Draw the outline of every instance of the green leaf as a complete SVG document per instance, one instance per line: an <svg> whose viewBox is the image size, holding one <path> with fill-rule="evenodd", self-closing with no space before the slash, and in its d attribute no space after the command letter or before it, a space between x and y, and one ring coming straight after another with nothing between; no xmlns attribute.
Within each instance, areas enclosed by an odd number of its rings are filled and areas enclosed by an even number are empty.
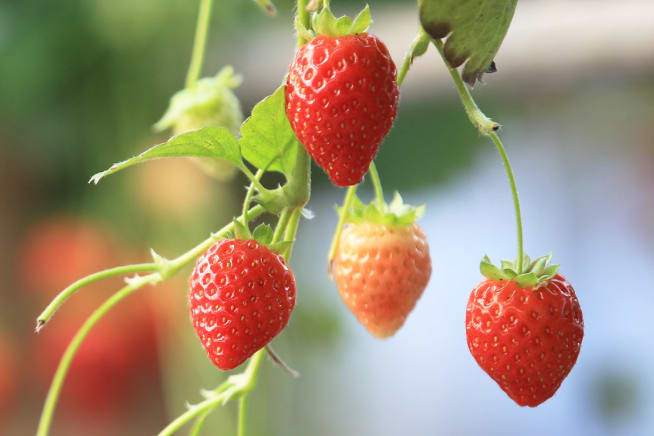
<svg viewBox="0 0 654 436"><path fill-rule="evenodd" d="M458 67L467 61L462 74L463 80L472 86L489 69L505 36L514 14L517 0L418 0L420 12L420 19L422 26L432 38L437 39L448 37L444 47L444 55L452 67Z"/></svg>
<svg viewBox="0 0 654 436"><path fill-rule="evenodd" d="M517 276L512 279L516 281L521 288L530 287L535 285L539 282L539 278L535 274L530 272L531 273L524 273Z"/></svg>
<svg viewBox="0 0 654 436"><path fill-rule="evenodd" d="M368 204L362 203L360 199L355 195L350 210L346 211L346 222L358 223L365 222L397 227L407 227L411 225L425 213L425 204L415 207L404 203L399 193L396 191L394 197L390 205L384 204L382 211L375 200ZM345 212L341 208L336 210L341 214Z"/></svg>
<svg viewBox="0 0 654 436"><path fill-rule="evenodd" d="M269 224L261 224L256 227L253 233L254 239L262 245L267 246L272 242L273 236L273 231Z"/></svg>
<svg viewBox="0 0 654 436"><path fill-rule="evenodd" d="M515 272L513 268L504 268L502 269L503 273L508 277L506 278L512 279L517 276L516 270Z"/></svg>
<svg viewBox="0 0 654 436"><path fill-rule="evenodd" d="M534 260L530 266L529 267L528 272L532 272L538 276L539 276L543 273L546 266L549 262L551 259L552 255L551 254L549 255L540 257Z"/></svg>
<svg viewBox="0 0 654 436"><path fill-rule="evenodd" d="M273 251L277 253L282 254L288 250L293 245L294 241L280 241L270 245L268 248Z"/></svg>
<svg viewBox="0 0 654 436"><path fill-rule="evenodd" d="M354 34L362 33L366 31L369 27L372 21L371 16L370 9L367 4L364 9L357 15L353 21L350 30L349 28L349 33Z"/></svg>
<svg viewBox="0 0 654 436"><path fill-rule="evenodd" d="M225 127L211 126L172 137L166 142L154 146L142 153L125 161L114 164L108 169L92 176L89 182L97 183L104 177L123 169L142 162L153 159L172 157L188 157L193 156L198 157L221 158L242 168L243 164L238 142Z"/></svg>
<svg viewBox="0 0 654 436"><path fill-rule="evenodd" d="M337 37L345 35L349 32L352 27L352 20L348 16L344 16L337 18L335 17L329 8L323 8L319 13L314 15L312 21L312 26L317 34L333 37Z"/></svg>
<svg viewBox="0 0 654 436"><path fill-rule="evenodd" d="M549 280L554 277L557 273L560 266L560 265L556 264L555 265L551 265L544 270L542 274L539 278L540 281L545 281Z"/></svg>
<svg viewBox="0 0 654 436"><path fill-rule="evenodd" d="M240 143L242 154L248 161L258 168L282 172L288 179L294 167L296 159L296 151L300 144L291 128L285 112L285 97L284 86L280 86L272 95L267 97L255 106L250 117L241 126L242 137Z"/></svg>
<svg viewBox="0 0 654 436"><path fill-rule="evenodd" d="M505 260L501 260L501 268L504 270L508 269L513 270L515 269L514 265L512 262Z"/></svg>
<svg viewBox="0 0 654 436"><path fill-rule="evenodd" d="M240 220L234 218L233 222L233 226L234 232L236 239L244 240L248 240L253 238L249 230Z"/></svg>
<svg viewBox="0 0 654 436"><path fill-rule="evenodd" d="M487 256L480 262L480 270L482 275L490 279L497 280L502 280L507 278L504 273L491 263L490 264L490 260Z"/></svg>

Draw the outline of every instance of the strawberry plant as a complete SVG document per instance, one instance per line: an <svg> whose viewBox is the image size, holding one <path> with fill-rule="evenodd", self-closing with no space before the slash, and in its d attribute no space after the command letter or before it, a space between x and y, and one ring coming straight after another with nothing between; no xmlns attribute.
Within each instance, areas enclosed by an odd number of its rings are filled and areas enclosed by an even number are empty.
<svg viewBox="0 0 654 436"><path fill-rule="evenodd" d="M466 329L469 349L477 362L518 405L536 406L553 395L576 362L583 336L583 317L572 286L558 274L558 265L549 265L551 255L531 260L524 254L521 213L515 178L505 149L497 133L501 126L480 112L469 89L487 73L496 71L494 59L511 21L517 0L418 0L420 30L398 70L383 41L368 31L372 15L368 6L354 18L334 16L328 0L298 0L294 26L299 46L285 77L279 77L280 86L256 105L245 122L234 90L242 81L231 67L224 67L216 76L200 79L213 0L201 0L194 46L185 87L171 98L170 106L155 128L160 131L171 128L175 136L93 176L90 181L96 184L111 174L152 159L190 157L219 179L227 180L238 170L250 180L240 215L186 252L169 259L152 250L152 261L105 269L78 280L59 293L36 320L39 332L66 300L91 283L122 275L127 283L90 314L69 343L59 363L46 398L37 434L47 436L63 384L74 357L93 328L106 313L138 290L168 280L195 261L188 289L190 316L201 346L219 370L235 369L248 362L241 373L229 376L223 384L203 393L205 398L164 427L160 435L170 435L193 421L192 434L199 434L208 414L230 401L239 402L238 435L245 435L248 395L254 390L264 355L296 376L268 344L285 329L303 289L296 290L291 257L300 220L312 216L305 208L311 193L311 158L325 171L335 186L347 188L328 255L328 266L344 303L373 335L380 338L391 336L404 324L429 282L433 269L426 236L416 222L426 208L405 205L398 193L388 205L373 160L396 118L400 87L415 60L435 46L450 74L472 125L495 144L507 172L516 216L518 248L515 262L503 261L498 268L483 258L480 271L488 278L474 289L467 304ZM376 192L371 204L363 204L355 191L367 173ZM275 187L265 186L262 177L267 171L281 174L284 182ZM251 228L250 222L266 213L275 224ZM271 15L277 10L269 0L254 2Z"/></svg>

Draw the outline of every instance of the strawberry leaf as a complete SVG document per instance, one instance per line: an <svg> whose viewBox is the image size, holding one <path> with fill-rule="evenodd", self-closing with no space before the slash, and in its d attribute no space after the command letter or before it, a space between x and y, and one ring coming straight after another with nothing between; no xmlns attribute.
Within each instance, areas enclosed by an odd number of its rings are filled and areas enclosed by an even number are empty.
<svg viewBox="0 0 654 436"><path fill-rule="evenodd" d="M463 80L472 86L493 64L493 60L506 34L515 10L517 0L419 0L420 18L422 26L431 37L435 39L447 38L444 47L445 58L452 67L458 67L468 60L463 70Z"/></svg>
<svg viewBox="0 0 654 436"><path fill-rule="evenodd" d="M256 167L261 169L282 172L288 179L294 167L296 159L296 151L299 143L290 125L285 112L285 97L284 86L281 86L271 95L264 99L255 106L250 117L241 125L241 133L242 137L240 141L241 150L245 158Z"/></svg>
<svg viewBox="0 0 654 436"><path fill-rule="evenodd" d="M534 273L530 272L528 273L524 273L517 276L512 279L516 281L521 288L530 287L536 285L539 281L539 279Z"/></svg>
<svg viewBox="0 0 654 436"><path fill-rule="evenodd" d="M350 30L349 28L349 33L354 34L362 33L366 31L370 25L372 20L371 19L370 7L367 4L364 9L357 15L353 21Z"/></svg>
<svg viewBox="0 0 654 436"><path fill-rule="evenodd" d="M233 226L234 232L236 239L244 240L248 240L253 238L249 230L240 220L234 218L233 222Z"/></svg>
<svg viewBox="0 0 654 436"><path fill-rule="evenodd" d="M480 266L480 271L483 276L493 280L502 280L507 279L506 275L490 262L489 256L485 256L483 260L481 261Z"/></svg>
<svg viewBox="0 0 654 436"><path fill-rule="evenodd" d="M240 150L239 143L225 127L211 126L172 137L168 141L154 146L142 153L125 161L114 164L109 168L92 176L89 182L97 184L104 177L131 166L152 159L172 157L192 157L219 158L235 164L239 167L243 166Z"/></svg>
<svg viewBox="0 0 654 436"><path fill-rule="evenodd" d="M313 15L312 20L312 29L319 35L323 35L333 37L337 37L365 32L368 28L371 22L370 10L367 4L366 6L357 16L354 20L347 16L335 17L329 7L325 7L318 13Z"/></svg>

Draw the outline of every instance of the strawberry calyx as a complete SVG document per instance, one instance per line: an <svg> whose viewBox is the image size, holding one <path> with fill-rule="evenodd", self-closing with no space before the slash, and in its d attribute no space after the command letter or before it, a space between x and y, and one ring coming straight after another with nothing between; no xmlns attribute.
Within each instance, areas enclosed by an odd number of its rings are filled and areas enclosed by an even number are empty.
<svg viewBox="0 0 654 436"><path fill-rule="evenodd" d="M229 231L225 236L225 239L252 240L256 241L261 245L279 254L282 254L287 251L294 241L277 241L273 242L274 231L270 225L264 223L260 224L251 232L247 226L237 219L233 219L233 230Z"/></svg>
<svg viewBox="0 0 654 436"><path fill-rule="evenodd" d="M174 94L166 111L162 117L154 126L154 130L159 132L174 126L183 116L193 115L199 118L207 118L216 113L222 111L223 107L238 106L232 110L239 112L233 117L238 120L233 127L237 130L242 120L242 116L238 102L230 91L241 85L242 77L234 74L234 69L230 66L225 66L213 77L201 78L193 87L183 89ZM231 126L225 126L232 130ZM231 102L236 100L236 104Z"/></svg>
<svg viewBox="0 0 654 436"><path fill-rule="evenodd" d="M553 254L551 254L534 259L532 262L528 256L524 255L522 263L523 267L521 272L517 266L518 262L513 262L502 260L500 268L492 264L489 256L484 256L480 264L480 270L483 276L493 280L511 280L516 282L520 288L534 287L547 282L556 275L560 266L559 264L549 265Z"/></svg>
<svg viewBox="0 0 654 436"><path fill-rule="evenodd" d="M320 12L313 12L311 20L311 29L309 29L300 22L299 18L296 18L295 26L300 38L306 42L320 35L332 37L338 37L366 32L371 23L371 16L368 4L353 20L347 16L335 17L328 5L321 8Z"/></svg>
<svg viewBox="0 0 654 436"><path fill-rule="evenodd" d="M419 218L424 214L425 208L425 204L415 207L404 203L403 199L399 193L395 192L393 199L389 205L385 201L381 207L376 199L368 204L364 204L355 194L349 210L345 211L343 207L337 207L337 211L341 215L345 213L345 222L354 223L371 223L395 227L407 227L412 225Z"/></svg>

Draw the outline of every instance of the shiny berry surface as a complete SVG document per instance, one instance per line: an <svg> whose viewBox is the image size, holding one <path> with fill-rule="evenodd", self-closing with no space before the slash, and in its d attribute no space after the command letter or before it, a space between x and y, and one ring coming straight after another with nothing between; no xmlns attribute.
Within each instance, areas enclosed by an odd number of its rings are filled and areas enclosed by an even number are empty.
<svg viewBox="0 0 654 436"><path fill-rule="evenodd" d="M295 304L296 289L294 276L281 256L253 240L226 239L213 244L197 261L191 277L189 298L192 323L211 361L220 369L226 370L236 368L269 342L286 327Z"/></svg>
<svg viewBox="0 0 654 436"><path fill-rule="evenodd" d="M558 275L538 287L521 288L512 280L484 280L470 294L466 312L466 327L467 343L471 353L482 369L519 405L535 407L551 397L557 390L576 362L584 334L583 314L573 288L562 276Z"/></svg>
<svg viewBox="0 0 654 436"><path fill-rule="evenodd" d="M300 48L289 70L286 85L286 113L294 131L311 156L337 186L350 186L358 183L366 172L383 139L389 131L396 116L399 94L396 78L396 68L386 47L376 36L364 33L339 37L318 36Z"/></svg>

